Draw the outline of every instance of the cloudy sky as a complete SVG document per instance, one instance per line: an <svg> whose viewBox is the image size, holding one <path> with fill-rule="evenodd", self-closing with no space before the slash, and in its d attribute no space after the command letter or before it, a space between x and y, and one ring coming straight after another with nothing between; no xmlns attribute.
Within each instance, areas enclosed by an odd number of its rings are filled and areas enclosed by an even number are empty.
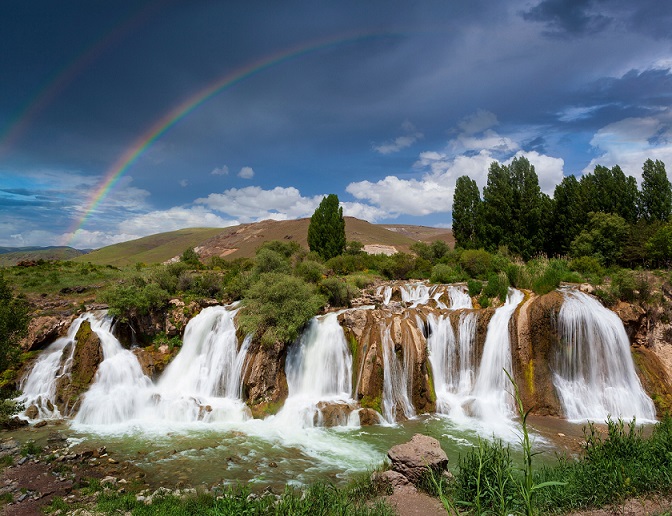
<svg viewBox="0 0 672 516"><path fill-rule="evenodd" d="M0 1L0 246L67 245L89 249L180 227L225 226L271 218L282 219L310 216L324 194L337 193L347 214L373 221L450 227L454 180L466 173L484 187L489 163L524 155L536 166L542 189L549 194L564 175L580 175L598 164L619 166L638 179L644 159L661 159L672 169L672 2L656 0L405 1L384 0L292 1L124 0Z"/></svg>

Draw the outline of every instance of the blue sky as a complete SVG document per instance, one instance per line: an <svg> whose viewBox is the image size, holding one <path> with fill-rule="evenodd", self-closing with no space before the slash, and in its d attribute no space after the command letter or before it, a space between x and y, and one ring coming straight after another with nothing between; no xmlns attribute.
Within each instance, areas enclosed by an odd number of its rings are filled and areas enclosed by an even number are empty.
<svg viewBox="0 0 672 516"><path fill-rule="evenodd" d="M466 173L484 187L490 163L524 155L534 164L543 190L550 194L564 175L590 172L596 164L619 165L638 180L645 158L660 159L672 170L672 2L616 0L426 1L179 1L73 0L66 2L1 0L0 33L0 246L69 244L81 248L94 248L163 231L196 226L225 226L270 218L281 219L310 216L324 194L338 194L346 214L372 221L449 227L455 179ZM90 201L120 158L166 114L224 78L262 61L271 64L221 90L174 123L135 159L93 209Z"/></svg>

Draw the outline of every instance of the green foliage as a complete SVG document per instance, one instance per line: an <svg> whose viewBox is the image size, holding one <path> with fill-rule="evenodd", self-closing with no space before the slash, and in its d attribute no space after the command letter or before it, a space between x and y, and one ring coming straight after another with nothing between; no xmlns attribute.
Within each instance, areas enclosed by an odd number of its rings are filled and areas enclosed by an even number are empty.
<svg viewBox="0 0 672 516"><path fill-rule="evenodd" d="M642 168L642 186L638 201L638 208L640 216L649 223L655 221L667 222L672 214L672 185L668 179L664 163L659 160L654 161L647 159Z"/></svg>
<svg viewBox="0 0 672 516"><path fill-rule="evenodd" d="M634 223L637 218L637 205L638 193L636 180L631 176L626 176L617 164L611 169L598 164L592 173L584 175L580 182L584 213L597 212L617 215L629 223Z"/></svg>
<svg viewBox="0 0 672 516"><path fill-rule="evenodd" d="M312 283L318 283L323 278L326 273L326 267L320 263L312 260L304 260L295 266L295 274L305 281Z"/></svg>
<svg viewBox="0 0 672 516"><path fill-rule="evenodd" d="M481 202L479 189L475 181L466 176L462 176L457 179L455 189L452 211L452 231L456 241L456 245L466 249L477 247L481 210Z"/></svg>
<svg viewBox="0 0 672 516"><path fill-rule="evenodd" d="M271 249L262 247L258 250L255 261L255 265L253 271L254 274L260 274L273 272L278 273L289 274L291 271L291 265L287 256Z"/></svg>
<svg viewBox="0 0 672 516"><path fill-rule="evenodd" d="M354 255L358 255L363 252L364 244L358 241L347 241L345 251L346 254Z"/></svg>
<svg viewBox="0 0 672 516"><path fill-rule="evenodd" d="M329 269L330 269L337 274L344 275L359 271L363 271L369 268L369 265L372 258L368 255L364 254L358 255L342 255L334 257L328 260L325 265Z"/></svg>
<svg viewBox="0 0 672 516"><path fill-rule="evenodd" d="M19 453L23 456L35 455L39 454L43 449L37 445L34 440L27 440L22 446Z"/></svg>
<svg viewBox="0 0 672 516"><path fill-rule="evenodd" d="M482 288L482 284L481 282L477 280L470 279L467 281L467 285L469 296L473 297L479 295L481 292Z"/></svg>
<svg viewBox="0 0 672 516"><path fill-rule="evenodd" d="M410 278L410 274L416 267L416 260L414 256L406 253L396 253L385 260L381 265L380 272L389 279L397 280Z"/></svg>
<svg viewBox="0 0 672 516"><path fill-rule="evenodd" d="M598 259L593 256L582 256L577 258L572 259L569 264L569 268L582 274L596 277L600 277L604 275L605 271Z"/></svg>
<svg viewBox="0 0 672 516"><path fill-rule="evenodd" d="M620 257L624 241L628 233L628 226L626 221L618 215L609 213L590 212L587 227L575 239L571 245L571 253L573 257L594 256L603 264L608 266L615 263Z"/></svg>
<svg viewBox="0 0 672 516"><path fill-rule="evenodd" d="M250 287L245 296L239 319L240 327L245 334L253 333L264 345L272 345L277 342L290 343L296 339L305 325L321 308L325 303L325 298L317 293L314 285L308 284L296 277L279 273L264 273Z"/></svg>
<svg viewBox="0 0 672 516"><path fill-rule="evenodd" d="M577 237L585 223L586 215L583 210L580 184L574 175L567 176L555 187L550 218L551 222L548 228L547 240L545 248L550 255L565 254L569 252L571 242Z"/></svg>
<svg viewBox="0 0 672 516"><path fill-rule="evenodd" d="M20 340L27 334L27 330L29 319L29 307L27 302L21 296L15 296L12 290L2 274L0 274L0 373L4 373L8 368L16 363L20 352Z"/></svg>
<svg viewBox="0 0 672 516"><path fill-rule="evenodd" d="M466 250L460 254L460 265L472 278L485 279L487 278L487 274L491 271L493 256L482 248L478 250Z"/></svg>
<svg viewBox="0 0 672 516"><path fill-rule="evenodd" d="M323 259L327 260L343 253L346 245L345 228L345 222L343 216L343 211L339 204L338 197L334 194L330 194L323 199L311 218L307 237L310 250L318 253Z"/></svg>
<svg viewBox="0 0 672 516"><path fill-rule="evenodd" d="M134 317L147 314L153 310L158 310L164 307L170 298L169 293L164 290L156 283L150 283L146 284L143 280L136 280L136 284L124 284L113 287L103 292L99 296L99 300L104 303L108 304L110 314L119 318L124 321L127 321Z"/></svg>
<svg viewBox="0 0 672 516"><path fill-rule="evenodd" d="M301 246L297 242L290 240L274 240L263 243L256 251L257 257L262 250L269 250L278 253L286 258L290 258L296 254L301 250Z"/></svg>
<svg viewBox="0 0 672 516"><path fill-rule="evenodd" d="M360 294L359 290L341 278L331 277L323 279L320 283L319 288L320 292L326 296L329 304L333 307L349 307L351 300Z"/></svg>
<svg viewBox="0 0 672 516"><path fill-rule="evenodd" d="M193 247L188 247L183 253L180 258L180 262L185 264L192 268L196 269L200 268L202 264L201 265L200 259L198 254Z"/></svg>
<svg viewBox="0 0 672 516"><path fill-rule="evenodd" d="M489 298L499 297L500 301L505 302L507 297L509 285L508 277L503 273L497 274L493 273L489 275L487 283L483 289L483 295Z"/></svg>
<svg viewBox="0 0 672 516"><path fill-rule="evenodd" d="M468 277L460 267L453 267L447 264L439 263L432 268L431 272L430 281L433 283L453 283L463 281Z"/></svg>
<svg viewBox="0 0 672 516"><path fill-rule="evenodd" d="M525 157L513 158L509 166L493 162L490 167L486 186L483 192L482 215L479 227L483 236L478 239L487 249L494 249L501 245L506 245L513 252L527 259L542 249L544 241L544 230L545 214L550 212L550 199L540 191L537 175L534 168Z"/></svg>
<svg viewBox="0 0 672 516"><path fill-rule="evenodd" d="M540 274L533 279L532 284L532 289L536 294L541 295L548 293L558 288L562 281L571 282L580 282L582 278L570 271L567 261L563 259L553 259L549 260L545 260L545 266Z"/></svg>
<svg viewBox="0 0 672 516"><path fill-rule="evenodd" d="M672 223L668 223L659 227L652 237L646 242L645 247L648 256L655 264L667 267L672 263Z"/></svg>

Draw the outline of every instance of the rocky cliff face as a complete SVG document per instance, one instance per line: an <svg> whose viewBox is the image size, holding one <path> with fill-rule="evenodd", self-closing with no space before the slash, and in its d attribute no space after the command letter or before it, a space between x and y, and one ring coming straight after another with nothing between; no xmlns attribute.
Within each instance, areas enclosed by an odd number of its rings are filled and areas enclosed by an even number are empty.
<svg viewBox="0 0 672 516"><path fill-rule="evenodd" d="M72 367L70 373L59 378L56 385L56 395L55 402L61 414L67 416L73 414L78 410L82 395L87 391L93 380L99 365L104 359L99 337L92 331L89 321L84 321L77 332L75 339L75 347ZM63 353L63 357L69 356L67 350Z"/></svg>

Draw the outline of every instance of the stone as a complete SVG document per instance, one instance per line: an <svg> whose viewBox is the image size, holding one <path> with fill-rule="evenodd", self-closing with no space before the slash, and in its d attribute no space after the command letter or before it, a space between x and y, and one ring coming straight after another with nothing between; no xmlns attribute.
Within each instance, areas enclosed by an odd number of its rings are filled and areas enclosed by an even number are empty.
<svg viewBox="0 0 672 516"><path fill-rule="evenodd" d="M448 462L448 457L442 449L438 440L432 437L420 434L415 434L409 442L397 445L391 448L388 452L388 457L391 461L392 466L392 470L402 474L413 484L417 484L426 472L428 468L436 472L442 472L447 468Z"/></svg>
<svg viewBox="0 0 672 516"><path fill-rule="evenodd" d="M39 411L37 406L33 404L28 407L25 412L25 416L29 418L30 419L36 419L39 415Z"/></svg>
<svg viewBox="0 0 672 516"><path fill-rule="evenodd" d="M34 428L40 428L48 425L46 420L43 420L36 423L35 422Z"/></svg>
<svg viewBox="0 0 672 516"><path fill-rule="evenodd" d="M381 484L388 486L395 491L403 490L416 491L416 489L406 476L394 470L385 470L387 471L373 473L372 480L374 483Z"/></svg>

